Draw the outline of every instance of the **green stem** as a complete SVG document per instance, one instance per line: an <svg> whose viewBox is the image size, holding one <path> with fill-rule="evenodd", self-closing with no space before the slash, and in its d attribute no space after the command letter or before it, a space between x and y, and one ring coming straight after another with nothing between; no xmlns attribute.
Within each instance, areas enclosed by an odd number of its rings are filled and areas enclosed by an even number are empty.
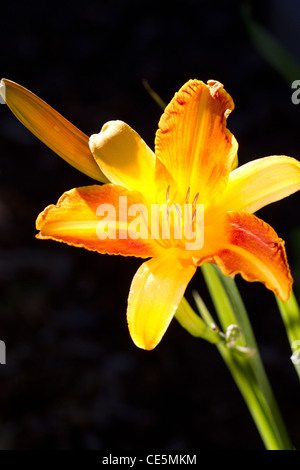
<svg viewBox="0 0 300 470"><path fill-rule="evenodd" d="M238 352L228 348L225 344L218 343L216 345L218 349L245 401L266 448L271 450L277 450L285 448L274 430L270 417L268 406L259 387L247 356L239 355ZM214 323L214 320L203 301L196 291L193 294L197 306L206 323L210 325Z"/></svg>
<svg viewBox="0 0 300 470"><path fill-rule="evenodd" d="M217 272L213 266L209 264L205 264L201 266L203 275L205 279L207 285L218 315L222 327L225 331L230 325L234 324L239 325L236 316L229 299L225 292Z"/></svg>
<svg viewBox="0 0 300 470"><path fill-rule="evenodd" d="M267 448L274 444L274 448L289 449L293 449L277 404L262 363L258 350L257 345L247 313L237 288L233 279L225 276L217 269L213 265L206 264L202 266L202 271L205 279L218 315L222 327L225 331L232 324L238 325L242 331L243 335L242 339L237 341L237 345L241 344L257 352L250 357L240 357L238 365L236 361L237 351L230 351L230 353L235 353L235 360L231 361L231 356L226 353L227 348L223 345L217 345L233 376L242 394L255 421L262 438Z"/></svg>
<svg viewBox="0 0 300 470"><path fill-rule="evenodd" d="M196 337L200 337L206 340L211 343L215 344L221 341L220 335L210 327L206 325L204 321L196 314L187 301L184 296L175 314L175 317L182 327L186 329L192 336Z"/></svg>
<svg viewBox="0 0 300 470"><path fill-rule="evenodd" d="M276 296L275 296L282 318L293 354L291 358L296 371L300 380L300 310L297 301L293 292L292 292L290 297L287 301L283 302Z"/></svg>
<svg viewBox="0 0 300 470"><path fill-rule="evenodd" d="M237 319L245 337L246 342L249 347L258 351L258 347L250 321L245 307L235 282L234 279L223 275L219 269L218 273L221 280L229 297L236 315ZM276 427L281 430L280 433L282 437L282 445L289 448L291 444L274 395L270 384L266 374L264 366L259 353L252 356L252 366L257 378L258 383L264 395L272 413Z"/></svg>
<svg viewBox="0 0 300 470"><path fill-rule="evenodd" d="M268 406L259 387L248 360L234 356L233 352L226 348L225 346L217 344L218 349L229 369L246 403L254 421L267 450L281 450L285 449L278 434L274 429Z"/></svg>

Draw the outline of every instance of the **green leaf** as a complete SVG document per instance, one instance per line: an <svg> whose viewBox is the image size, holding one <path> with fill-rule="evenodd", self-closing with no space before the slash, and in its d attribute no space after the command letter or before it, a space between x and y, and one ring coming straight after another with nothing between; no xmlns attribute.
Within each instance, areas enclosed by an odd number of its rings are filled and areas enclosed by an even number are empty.
<svg viewBox="0 0 300 470"><path fill-rule="evenodd" d="M300 67L296 60L292 56L267 30L256 22L251 15L251 9L249 3L244 3L242 6L242 16L249 35L254 46L260 54L276 71L280 73L290 86L293 81L299 79L300 75Z"/></svg>

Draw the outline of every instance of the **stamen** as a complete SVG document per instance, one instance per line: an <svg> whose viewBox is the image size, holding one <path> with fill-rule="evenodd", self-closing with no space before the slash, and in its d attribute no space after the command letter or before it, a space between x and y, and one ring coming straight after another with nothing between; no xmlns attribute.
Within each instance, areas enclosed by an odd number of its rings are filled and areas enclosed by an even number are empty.
<svg viewBox="0 0 300 470"><path fill-rule="evenodd" d="M188 203L190 192L190 188L189 186L186 197L185 202Z"/></svg>
<svg viewBox="0 0 300 470"><path fill-rule="evenodd" d="M170 185L168 185L166 195L166 202L169 203L170 202L169 195L170 189Z"/></svg>
<svg viewBox="0 0 300 470"><path fill-rule="evenodd" d="M192 205L195 205L199 196L199 192L198 192L195 197L193 202Z"/></svg>
<svg viewBox="0 0 300 470"><path fill-rule="evenodd" d="M180 217L182 218L182 215L179 208L175 202L174 205Z"/></svg>

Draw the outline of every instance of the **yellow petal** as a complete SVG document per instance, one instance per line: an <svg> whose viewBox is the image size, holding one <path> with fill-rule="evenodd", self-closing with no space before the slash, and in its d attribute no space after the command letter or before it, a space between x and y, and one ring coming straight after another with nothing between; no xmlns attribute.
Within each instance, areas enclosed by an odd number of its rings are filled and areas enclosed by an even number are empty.
<svg viewBox="0 0 300 470"><path fill-rule="evenodd" d="M103 172L112 183L122 186L129 190L138 191L151 198L154 194L155 188L155 156L153 152L138 134L128 125L121 121L110 121L103 126L101 132L90 137L90 148L96 161Z"/></svg>
<svg viewBox="0 0 300 470"><path fill-rule="evenodd" d="M156 241L150 238L133 238L130 234L130 224L134 217L128 215L127 209L134 204L142 203L138 193L130 192L119 186L109 184L101 186L95 185L73 189L63 194L56 205L50 205L37 217L36 227L40 232L36 237L42 239L50 239L105 254L119 254L125 256L134 256L144 258L156 256L160 253L161 249Z"/></svg>
<svg viewBox="0 0 300 470"><path fill-rule="evenodd" d="M1 82L3 92L2 93L4 99L11 110L23 125L51 149L70 164L83 173L101 182L106 182L108 181L97 165L89 148L89 138L82 132L41 99L25 88L18 84L4 78Z"/></svg>
<svg viewBox="0 0 300 470"><path fill-rule="evenodd" d="M160 161L178 184L182 197L186 196L189 186L191 202L197 193L199 193L198 202L209 204L221 194L227 183L229 175L235 161L238 146L234 137L226 127L226 118L234 107L233 101L219 82L209 81L207 85L197 80L189 80L176 94L166 109L160 120L155 142L155 150L157 158L157 175L166 174L160 168Z"/></svg>
<svg viewBox="0 0 300 470"><path fill-rule="evenodd" d="M293 280L291 276L288 264L283 240L279 238L273 228L263 221L255 216L246 212L237 213L235 212L228 212L222 235L219 227L220 238L219 241L220 247L213 258L225 275L241 274L244 279L248 281L259 281L263 283L284 301L288 299L291 291Z"/></svg>
<svg viewBox="0 0 300 470"><path fill-rule="evenodd" d="M178 259L169 257L165 258L158 257L150 260L144 263L138 270L133 279L130 290L128 301L127 319L130 333L135 344L140 348L150 350L157 346L169 325L184 294L187 285L197 269L191 265L184 266Z"/></svg>
<svg viewBox="0 0 300 470"><path fill-rule="evenodd" d="M286 197L300 189L300 162L290 157L282 156L271 156L252 161L238 168L231 172L227 187L220 202L220 206L224 211L229 210L236 211L245 210L250 213L255 212L266 205Z"/></svg>

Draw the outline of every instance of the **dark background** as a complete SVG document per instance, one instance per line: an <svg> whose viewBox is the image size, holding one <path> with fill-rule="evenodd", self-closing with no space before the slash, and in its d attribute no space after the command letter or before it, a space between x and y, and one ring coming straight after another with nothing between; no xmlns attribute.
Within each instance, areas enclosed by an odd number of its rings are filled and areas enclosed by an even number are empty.
<svg viewBox="0 0 300 470"><path fill-rule="evenodd" d="M160 345L152 353L136 349L128 335L125 312L130 282L141 261L136 259L100 255L53 242L35 240L35 219L45 206L56 201L65 190L94 183L62 161L27 131L3 104L0 108L0 287L0 338L7 346L7 364L0 367L0 449L154 449L160 450L225 449L264 449L245 404L215 347L203 341L192 338L174 320ZM142 86L145 78L167 103L189 78L220 80L234 99L237 108L230 116L228 126L238 140L240 164L265 155L284 154L300 158L300 107L291 103L291 85L262 58L251 42L241 15L241 2L201 1L145 2L131 1L35 2L6 2L1 4L1 76L21 83L44 99L88 135L98 132L106 120L121 119L132 125L152 148L161 111ZM259 284L250 284L238 279L257 337L265 365L294 444L300 449L300 420L298 379L289 360L290 350L273 294ZM300 9L297 0L251 2L253 18L274 35L300 63L299 40ZM296 290L300 296L300 243L299 194L264 209L259 214L285 239ZM196 288L211 305L199 270L188 289L187 297L191 300L191 288Z"/></svg>

